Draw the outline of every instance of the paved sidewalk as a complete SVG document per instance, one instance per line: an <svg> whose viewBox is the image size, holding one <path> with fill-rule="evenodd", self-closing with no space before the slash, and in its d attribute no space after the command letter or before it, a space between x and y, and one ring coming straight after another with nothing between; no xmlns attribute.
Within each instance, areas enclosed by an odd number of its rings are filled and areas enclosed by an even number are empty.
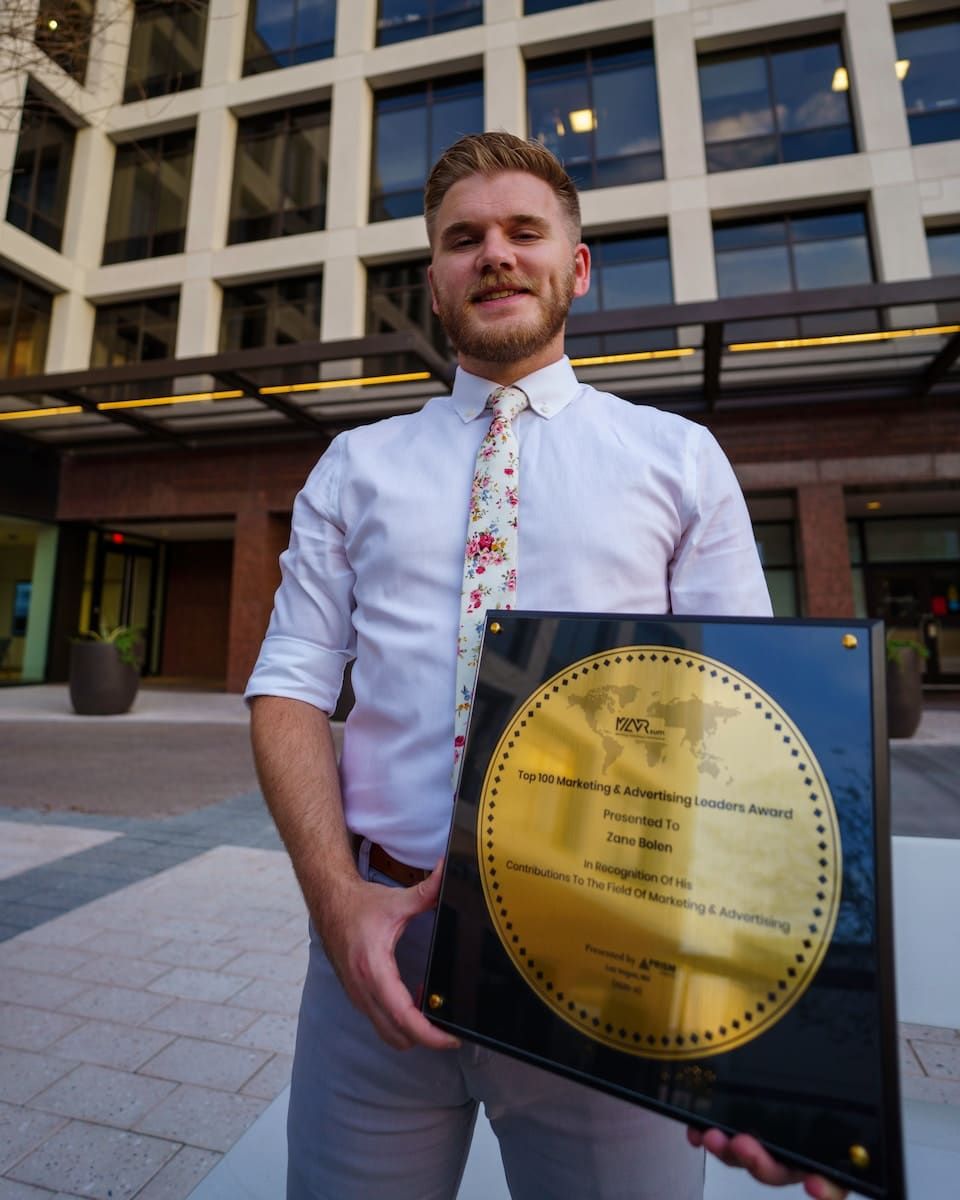
<svg viewBox="0 0 960 1200"><path fill-rule="evenodd" d="M282 1171L282 1145L277 1143L283 1094L289 1079L295 1018L305 961L305 911L290 868L259 795L251 790L191 811L156 817L0 808L0 1200L183 1200L229 1194L211 1188L231 1164L243 1172L242 1146L252 1144L277 1158L266 1166ZM904 1093L925 1112L960 1116L960 1029L906 1025L900 1043ZM224 728L245 720L233 697L144 691L136 714L91 723L158 721L200 726L212 747ZM74 722L51 689L17 689L35 720ZM937 713L927 729L929 743L953 750L957 715ZM499 1196L483 1160L466 1183L473 1195ZM174 758L166 766L182 791L191 793L192 780ZM17 714L8 689L0 692L0 722L20 720ZM63 726L51 727L50 753L55 756ZM247 1192L257 1200L279 1200L279 1191ZM0 738L19 727L0 724ZM915 1200L947 1200L945 1193Z"/></svg>

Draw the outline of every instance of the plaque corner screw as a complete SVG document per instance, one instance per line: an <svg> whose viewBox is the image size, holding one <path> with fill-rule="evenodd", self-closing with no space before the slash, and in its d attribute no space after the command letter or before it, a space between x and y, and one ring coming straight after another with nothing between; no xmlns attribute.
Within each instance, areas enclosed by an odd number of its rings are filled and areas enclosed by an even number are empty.
<svg viewBox="0 0 960 1200"><path fill-rule="evenodd" d="M501 625L498 621L494 621L490 623L489 629L492 634L498 634L503 630Z"/></svg>
<svg viewBox="0 0 960 1200"><path fill-rule="evenodd" d="M842 636L842 643L843 647L849 650L857 647L858 643L858 638L853 634L848 633Z"/></svg>
<svg viewBox="0 0 960 1200"><path fill-rule="evenodd" d="M437 993L431 993L428 998L428 1005L431 1010L436 1010L442 1007L444 1003L444 997Z"/></svg>
<svg viewBox="0 0 960 1200"><path fill-rule="evenodd" d="M862 1169L866 1169L870 1164L870 1155L867 1149L861 1145L855 1144L850 1147L848 1152L851 1163L856 1167Z"/></svg>

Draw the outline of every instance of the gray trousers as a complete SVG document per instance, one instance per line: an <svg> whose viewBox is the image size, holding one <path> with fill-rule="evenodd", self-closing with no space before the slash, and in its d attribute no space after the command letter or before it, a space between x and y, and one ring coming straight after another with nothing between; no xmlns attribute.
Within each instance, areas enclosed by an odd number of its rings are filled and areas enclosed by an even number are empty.
<svg viewBox="0 0 960 1200"><path fill-rule="evenodd" d="M499 1142L510 1193L517 1200L703 1200L703 1153L689 1147L681 1124L527 1064L466 1042L457 1051L395 1050L380 1041L369 1022L350 1004L311 929L310 959L300 1014L288 1118L289 1158L287 1200L454 1200L469 1149L478 1103L482 1102ZM402 975L414 994L423 979L433 914L425 914L411 922L396 951ZM390 886L388 878L366 871L369 879Z"/></svg>

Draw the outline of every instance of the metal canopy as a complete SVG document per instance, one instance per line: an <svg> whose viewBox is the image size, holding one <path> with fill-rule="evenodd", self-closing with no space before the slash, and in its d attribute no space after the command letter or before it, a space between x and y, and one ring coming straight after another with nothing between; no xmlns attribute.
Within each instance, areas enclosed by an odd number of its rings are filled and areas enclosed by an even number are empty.
<svg viewBox="0 0 960 1200"><path fill-rule="evenodd" d="M960 276L602 312L570 317L567 330L579 376L632 400L695 415L750 410L759 414L827 404L835 411L902 405L935 407L960 400ZM401 331L329 343L311 343L0 380L0 439L12 446L45 446L64 454L166 447L187 450L203 446L317 436L327 438L345 428L387 415L419 409L429 396L450 390L455 366L410 326Z"/></svg>

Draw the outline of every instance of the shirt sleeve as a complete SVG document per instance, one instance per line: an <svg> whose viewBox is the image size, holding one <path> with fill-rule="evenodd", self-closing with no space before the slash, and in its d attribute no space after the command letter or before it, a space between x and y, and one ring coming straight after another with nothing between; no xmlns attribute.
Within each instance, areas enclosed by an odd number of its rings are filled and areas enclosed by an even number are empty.
<svg viewBox="0 0 960 1200"><path fill-rule="evenodd" d="M687 459L690 476L686 490L689 500L683 532L669 569L671 608L673 613L706 616L772 616L772 609L745 501L731 465L711 433L703 427L698 427L698 440Z"/></svg>
<svg viewBox="0 0 960 1200"><path fill-rule="evenodd" d="M345 666L355 655L355 633L352 622L355 577L345 551L345 531L341 513L340 496L344 454L343 435L333 441L314 469L295 501L289 547L280 558L281 580L265 639L245 692L245 699L266 694L303 700L328 713L333 713L340 693Z"/></svg>

